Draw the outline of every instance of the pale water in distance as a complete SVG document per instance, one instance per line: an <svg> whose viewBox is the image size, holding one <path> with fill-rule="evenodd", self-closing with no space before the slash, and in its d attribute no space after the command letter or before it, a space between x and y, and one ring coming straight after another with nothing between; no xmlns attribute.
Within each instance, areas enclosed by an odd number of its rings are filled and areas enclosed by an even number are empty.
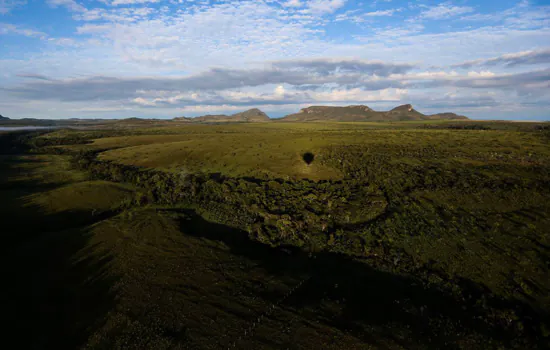
<svg viewBox="0 0 550 350"><path fill-rule="evenodd" d="M14 127L0 127L0 131L13 131L32 130L52 129L53 129L58 127L48 126L18 126Z"/></svg>

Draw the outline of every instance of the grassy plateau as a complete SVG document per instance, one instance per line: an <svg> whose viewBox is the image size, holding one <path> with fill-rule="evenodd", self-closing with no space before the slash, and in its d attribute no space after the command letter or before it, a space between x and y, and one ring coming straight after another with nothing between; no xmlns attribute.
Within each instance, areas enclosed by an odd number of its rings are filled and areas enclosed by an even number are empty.
<svg viewBox="0 0 550 350"><path fill-rule="evenodd" d="M187 349L547 349L550 345L550 134L548 123L451 121L299 123L295 122L192 124L182 126L0 133L0 215L3 225L3 289L6 344L19 344L18 348Z"/></svg>

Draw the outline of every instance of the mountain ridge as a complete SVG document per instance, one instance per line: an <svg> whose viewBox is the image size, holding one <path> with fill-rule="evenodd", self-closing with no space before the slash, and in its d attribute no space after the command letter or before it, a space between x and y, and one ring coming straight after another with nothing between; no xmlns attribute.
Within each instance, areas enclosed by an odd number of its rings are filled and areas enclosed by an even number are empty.
<svg viewBox="0 0 550 350"><path fill-rule="evenodd" d="M206 122L266 122L272 120L265 113L257 108L253 108L242 112L230 115L221 114L219 115L206 115L193 118L179 117L181 118L174 118L178 121Z"/></svg>
<svg viewBox="0 0 550 350"><path fill-rule="evenodd" d="M32 118L12 119L0 115L0 122L11 125L59 125L111 123L126 124L137 124L149 125L168 122L179 123L218 123L241 122L301 122L330 121L335 122L402 121L457 120L470 120L465 116L449 112L445 112L429 115L419 112L410 104L404 104L387 111L376 111L365 105L333 106L310 106L302 109L297 113L289 114L281 118L272 119L265 113L258 108L254 108L230 115L221 114L217 115L205 115L197 117L178 117L168 120L149 118L144 119L135 117L120 119L87 119L75 118L54 120L50 119L36 119Z"/></svg>
<svg viewBox="0 0 550 350"><path fill-rule="evenodd" d="M289 114L278 120L283 121L299 121L303 122L312 121L338 121L347 122L370 121L403 121L426 120L468 120L469 118L449 112L441 113L430 115L426 115L415 110L411 104L405 104L396 107L388 111L376 111L365 105L353 105L341 107L337 106L312 106L301 109L298 113Z"/></svg>

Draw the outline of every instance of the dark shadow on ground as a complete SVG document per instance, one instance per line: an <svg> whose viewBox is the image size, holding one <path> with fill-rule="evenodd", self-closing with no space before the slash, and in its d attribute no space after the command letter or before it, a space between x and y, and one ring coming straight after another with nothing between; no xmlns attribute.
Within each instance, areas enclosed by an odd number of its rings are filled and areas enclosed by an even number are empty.
<svg viewBox="0 0 550 350"><path fill-rule="evenodd" d="M87 212L68 212L52 215L47 214L35 206L25 206L24 196L55 188L56 184L45 185L30 181L12 181L28 160L12 153L17 148L11 147L2 156L3 161L0 167L0 192L3 201L0 212L2 246L0 262L2 285L0 296L3 301L2 316L4 323L2 344L4 348L9 347L21 349L69 349L81 347L97 327L101 326L107 312L113 307L114 297L110 291L116 279L105 274L106 267L112 258L106 255L79 254L86 250L90 251L89 242L90 234L88 226L115 213L104 213L94 216Z"/></svg>
<svg viewBox="0 0 550 350"><path fill-rule="evenodd" d="M302 157L303 159L306 164L309 165L313 162L315 157L313 153L307 152L302 155Z"/></svg>
<svg viewBox="0 0 550 350"><path fill-rule="evenodd" d="M38 235L34 231L31 238L12 247L11 251L2 256L2 267L3 285L1 294L4 301L3 318L7 323L3 328L3 346L11 345L21 349L70 349L77 348L85 344L92 333L102 325L107 313L114 306L114 297L110 292L111 286L116 282L116 278L106 276L104 272L111 258L107 256L97 256L75 261L75 254L84 248L88 242L88 234L85 229L76 229L61 232Z"/></svg>
<svg viewBox="0 0 550 350"><path fill-rule="evenodd" d="M230 248L231 252L257 261L273 275L294 276L298 279L310 277L285 303L287 307L309 315L308 317L349 333L368 344L383 348L384 340L388 340L405 348L459 348L458 343L463 348L547 348L549 339L539 334L543 322L548 322L548 315L541 310L534 310L520 301L499 299L491 295L487 289L470 281L455 281L463 292L454 294L436 285L428 286L413 277L380 270L346 256L332 253L319 253L312 255L291 247L275 248L250 240L246 232L222 225L206 221L191 210L178 210L184 216L181 220L181 231L185 234L223 242ZM265 294L264 298L273 298L274 303L279 296ZM328 305L339 305L337 313ZM509 319L510 315L516 315L517 319Z"/></svg>

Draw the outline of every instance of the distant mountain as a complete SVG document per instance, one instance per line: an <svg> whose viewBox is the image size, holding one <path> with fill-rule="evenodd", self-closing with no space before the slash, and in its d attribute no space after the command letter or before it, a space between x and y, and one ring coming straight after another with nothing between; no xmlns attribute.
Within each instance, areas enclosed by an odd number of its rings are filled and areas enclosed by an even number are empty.
<svg viewBox="0 0 550 350"><path fill-rule="evenodd" d="M388 112L383 112L388 120L397 120L401 121L414 120L421 120L425 119L425 115L415 110L411 104L402 105L397 107L393 109Z"/></svg>
<svg viewBox="0 0 550 350"><path fill-rule="evenodd" d="M192 122L263 122L270 121L270 119L265 113L258 109L254 108L246 111L228 116L229 115L208 115L192 118ZM181 121L180 118L175 118L179 121Z"/></svg>
<svg viewBox="0 0 550 350"><path fill-rule="evenodd" d="M355 106L340 107L322 106L313 106L301 109L298 113L288 115L280 119L286 121L354 121L373 120L377 120L377 113L367 106L361 105L357 105Z"/></svg>
<svg viewBox="0 0 550 350"><path fill-rule="evenodd" d="M194 118L187 117L181 116L183 117L177 117L172 119L172 121L179 122L192 122Z"/></svg>
<svg viewBox="0 0 550 350"><path fill-rule="evenodd" d="M267 114L256 108L239 113L231 115L232 118L244 121L255 122L270 121L270 119Z"/></svg>
<svg viewBox="0 0 550 350"><path fill-rule="evenodd" d="M118 122L136 123L148 122L152 120L153 119L146 119L135 117L128 117L130 118L126 118L118 120Z"/></svg>
<svg viewBox="0 0 550 350"><path fill-rule="evenodd" d="M54 121L56 120L38 119L32 118L12 119L0 116L0 124L4 125L17 126L54 126L58 124L67 123L67 121L60 120Z"/></svg>
<svg viewBox="0 0 550 350"><path fill-rule="evenodd" d="M429 120L430 119L439 120L441 119L450 120L468 120L469 118L465 116L461 115L458 115L454 113L448 112L444 112L446 113L440 113L432 115L427 116Z"/></svg>
<svg viewBox="0 0 550 350"><path fill-rule="evenodd" d="M121 119L117 120L105 121L104 123L108 124L109 123L114 123L114 124L126 127L133 126L139 126L137 127L146 126L150 126L161 125L167 122L161 119L147 118L130 117L130 118Z"/></svg>
<svg viewBox="0 0 550 350"><path fill-rule="evenodd" d="M415 110L411 104L405 104L397 107L389 111L375 111L369 107L364 105L354 105L345 107L315 106L304 108L297 113L288 115L280 119L282 121L342 121L348 122L363 121L410 121L414 120L459 119L468 119L467 117L457 115L453 113L443 113L431 115L425 115Z"/></svg>
<svg viewBox="0 0 550 350"><path fill-rule="evenodd" d="M353 105L345 107L321 106L313 106L301 109L298 113L287 115L277 121L295 121L300 122L319 121L350 122L373 121L446 120L468 120L467 117L448 112L429 115L425 115L415 110L412 105L406 104L395 108L389 111L376 111L365 105ZM56 126L60 127L71 126L77 126L82 127L104 125L117 125L123 127L134 127L171 125L185 123L247 122L268 122L272 120L261 110L256 108L231 115L207 115L193 118L181 116L171 120L134 118L118 119L87 119L75 118L54 120L29 118L17 119L10 119L0 115L0 123L4 125L39 126Z"/></svg>

